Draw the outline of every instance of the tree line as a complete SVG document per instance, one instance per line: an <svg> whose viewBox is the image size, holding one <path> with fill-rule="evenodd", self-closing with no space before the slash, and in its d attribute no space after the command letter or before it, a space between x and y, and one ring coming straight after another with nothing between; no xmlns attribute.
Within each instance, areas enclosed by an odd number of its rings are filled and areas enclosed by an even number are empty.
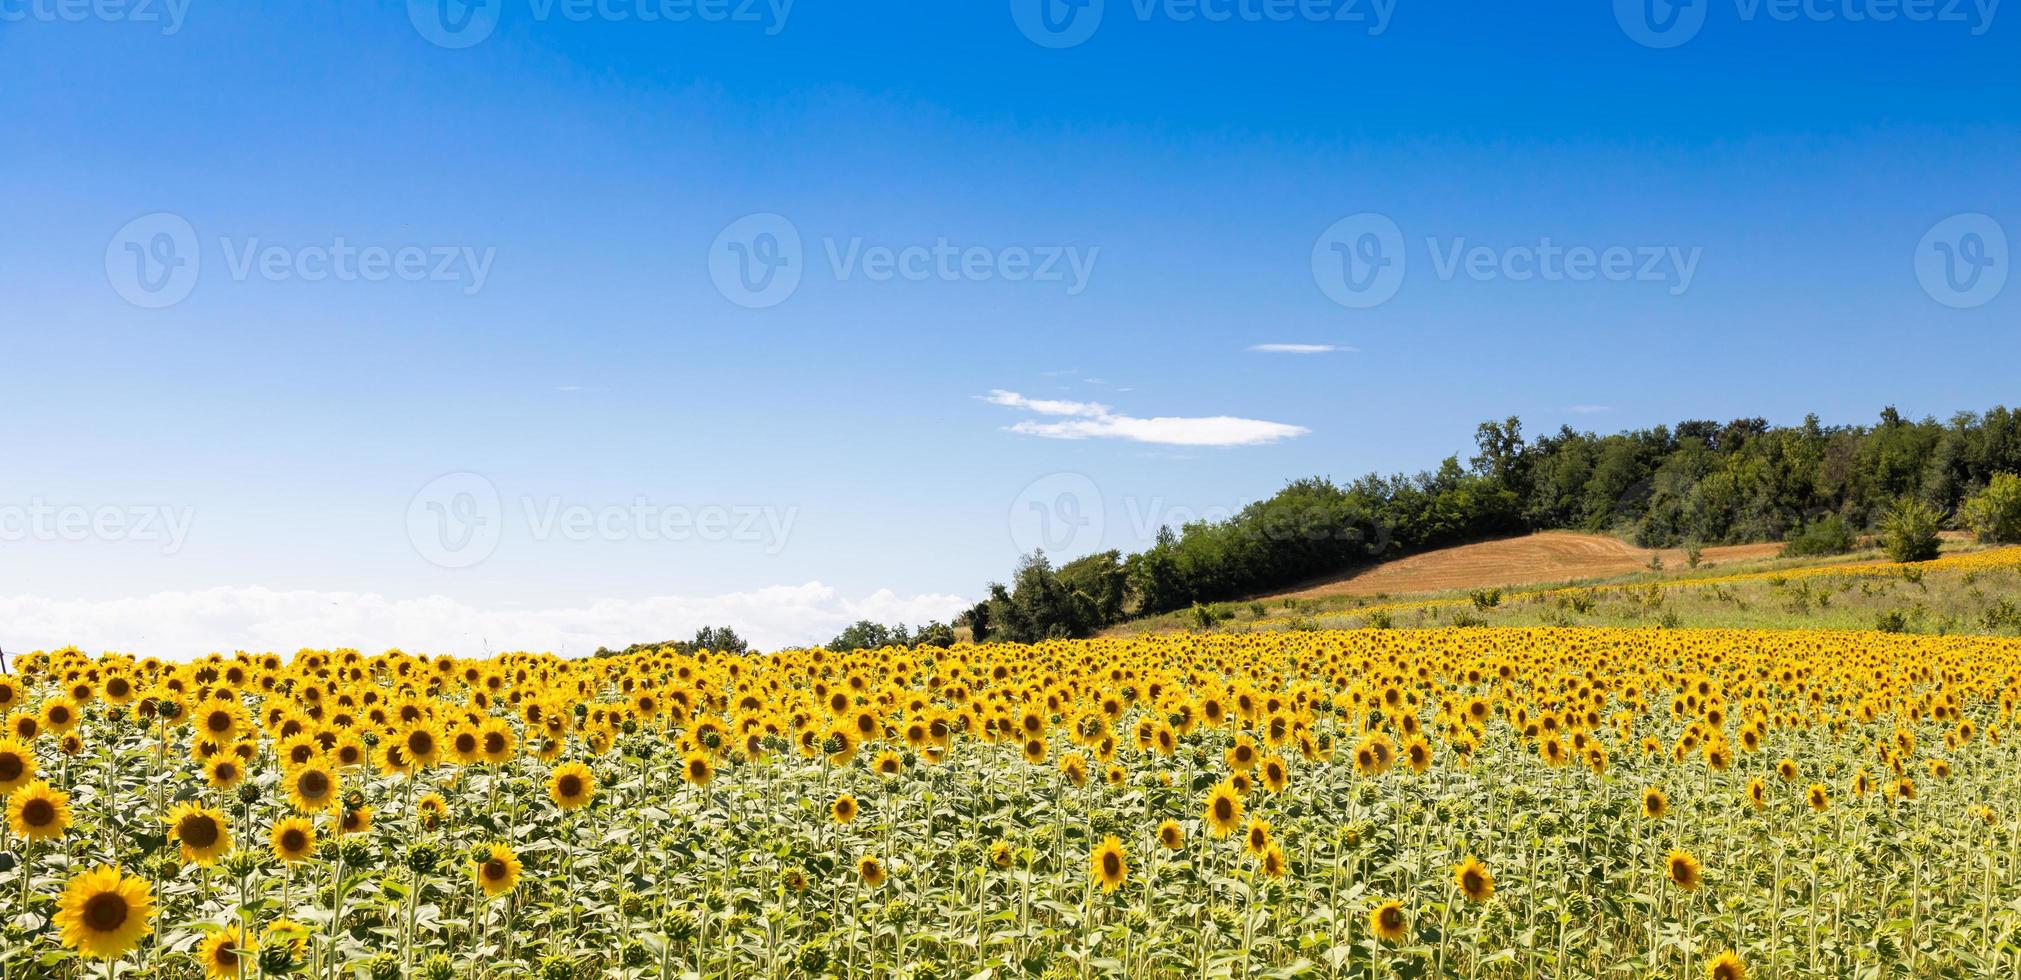
<svg viewBox="0 0 2021 980"><path fill-rule="evenodd" d="M1602 435L1570 428L1528 440L1515 416L1476 427L1474 453L1463 466L1457 454L1414 476L1370 474L1343 486L1321 476L1298 480L1226 519L1162 528L1151 547L1129 555L1111 549L1055 566L1042 552L1023 557L1008 583L990 583L986 597L956 620L976 638L1022 642L1086 635L1122 619L1262 593L1366 563L1493 536L1560 528L1618 535L1648 548L1795 539L1813 553L1850 548L1856 533L1909 520L1929 527L1929 548L1938 522L1969 523L1993 540L2014 523L2015 480L1994 477L2021 472L2021 413L2004 408L1911 421L1889 406L1872 425L1824 426L1814 413L1795 426L1772 426L1765 419L1698 420Z"/></svg>

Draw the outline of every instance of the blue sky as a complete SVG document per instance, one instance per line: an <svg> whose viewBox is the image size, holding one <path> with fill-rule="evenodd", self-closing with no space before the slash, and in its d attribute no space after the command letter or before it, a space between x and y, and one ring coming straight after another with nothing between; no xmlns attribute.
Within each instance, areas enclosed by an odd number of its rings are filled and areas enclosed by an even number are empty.
<svg viewBox="0 0 2021 980"><path fill-rule="evenodd" d="M2021 333L2002 235L2021 234L2021 35L1998 5L1696 0L1675 34L1651 35L1640 5L1109 0L1080 10L1065 35L1026 34L1038 2L698 5L681 0L492 0L460 35L440 28L462 2L256 5L185 0L79 8L54 0L0 0L0 79L15 96L0 123L0 334L10 354L0 407L0 645L91 644L166 655L255 646L553 647L686 634L703 621L731 621L771 644L823 639L844 619L945 615L1039 539L1037 501L1070 551L1139 545L1163 521L1228 511L1297 477L1421 469L1467 447L1475 422L1516 413L1531 430L1627 428L1693 417L1866 421L1889 402L1916 416L2013 402ZM1389 260L1400 278L1337 302L1321 285L1332 244ZM1987 285L1962 293L1929 272L1935 246L1966 241ZM776 256L794 235L792 288L740 293L744 256ZM1587 276L1537 266L1539 252L1588 249ZM378 253L378 274L331 271L342 248ZM445 555L434 535L473 527L479 545Z"/></svg>

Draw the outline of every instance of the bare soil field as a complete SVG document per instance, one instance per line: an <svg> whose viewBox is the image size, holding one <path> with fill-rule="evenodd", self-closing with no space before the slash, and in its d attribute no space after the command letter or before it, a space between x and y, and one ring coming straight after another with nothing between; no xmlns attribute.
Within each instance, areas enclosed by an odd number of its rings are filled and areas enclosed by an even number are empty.
<svg viewBox="0 0 2021 980"><path fill-rule="evenodd" d="M1276 594L1268 598L1309 598L1384 594L1393 595L1614 577L1648 569L1652 556L1660 556L1666 569L1682 570L1687 562L1681 549L1639 549L1615 537L1574 532L1550 531L1447 548L1387 562L1333 579ZM1703 547L1700 567L1776 557L1783 546L1777 542Z"/></svg>

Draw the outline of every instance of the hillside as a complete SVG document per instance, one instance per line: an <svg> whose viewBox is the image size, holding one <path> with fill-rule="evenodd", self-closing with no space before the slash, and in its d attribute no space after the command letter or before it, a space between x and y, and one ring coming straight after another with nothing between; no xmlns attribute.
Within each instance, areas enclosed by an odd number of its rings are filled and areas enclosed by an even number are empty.
<svg viewBox="0 0 2021 980"><path fill-rule="evenodd" d="M1647 553L1586 535L1549 533L1441 549L1286 593L1133 620L1106 631L1111 636L1212 628L1232 631L1321 628L1554 625L1792 628L2012 635L2021 631L2021 547L1986 547L1955 531L1944 534L1943 555L1930 563L1898 564L1872 549L1829 558L1778 558L1771 544L1706 548L1696 569L1666 553L1662 568L1649 568ZM1623 550L1643 563L1624 568Z"/></svg>
<svg viewBox="0 0 2021 980"><path fill-rule="evenodd" d="M1668 568L1683 569L1688 565L1683 549L1641 549L1613 536L1565 531L1544 532L1443 548L1379 564L1261 597L1265 602L1285 598L1312 599L1333 596L1395 595L1611 578L1644 571L1656 557ZM1700 558L1702 568L1775 557L1783 546L1772 542L1703 548Z"/></svg>

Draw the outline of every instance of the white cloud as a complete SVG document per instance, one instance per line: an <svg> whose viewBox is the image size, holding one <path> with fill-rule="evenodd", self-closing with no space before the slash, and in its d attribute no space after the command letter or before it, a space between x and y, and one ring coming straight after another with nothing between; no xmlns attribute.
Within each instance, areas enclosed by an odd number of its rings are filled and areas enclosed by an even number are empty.
<svg viewBox="0 0 2021 980"><path fill-rule="evenodd" d="M1252 345L1246 349L1251 352L1298 354L1314 354L1336 352L1357 352L1356 348L1341 345L1297 343L1267 343Z"/></svg>
<svg viewBox="0 0 2021 980"><path fill-rule="evenodd" d="M1139 418L1115 413L1111 407L1100 403L1028 398L1018 393L997 389L982 397L992 404L1024 410L1039 415L1064 419L1047 422L1028 420L1009 425L1008 431L1047 438L1066 439L1116 438L1155 444L1193 446L1237 446L1265 444L1306 434L1310 430L1296 425L1228 416Z"/></svg>
<svg viewBox="0 0 2021 980"><path fill-rule="evenodd" d="M661 596L633 600L603 599L576 606L547 608L478 608L441 596L397 600L381 594L223 587L110 600L63 600L32 596L0 597L0 621L8 624L8 653L75 645L88 652L116 651L175 660L235 650L289 654L303 648L349 647L372 653L395 647L408 651L477 656L490 652L525 650L584 655L602 646L685 638L704 625L729 625L755 647L766 650L825 641L856 619L917 625L932 619L948 621L970 603L954 595L900 596L887 588L853 600L818 582L705 597Z"/></svg>

